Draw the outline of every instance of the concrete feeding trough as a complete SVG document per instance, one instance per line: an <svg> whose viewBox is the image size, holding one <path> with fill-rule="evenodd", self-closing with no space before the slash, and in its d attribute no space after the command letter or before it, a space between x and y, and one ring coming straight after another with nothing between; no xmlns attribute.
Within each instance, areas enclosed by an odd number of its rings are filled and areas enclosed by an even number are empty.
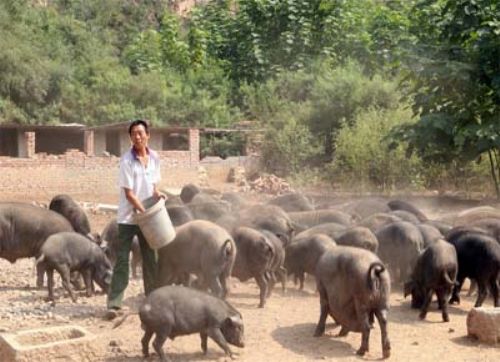
<svg viewBox="0 0 500 362"><path fill-rule="evenodd" d="M484 342L490 344L496 344L500 342L500 308L484 307L471 308L467 316L467 330L469 336L477 338L480 342Z"/></svg>
<svg viewBox="0 0 500 362"><path fill-rule="evenodd" d="M24 362L33 361L94 361L97 357L95 349L95 336L80 326L72 325L66 325L64 326L55 326L9 332L0 334L0 361Z"/></svg>

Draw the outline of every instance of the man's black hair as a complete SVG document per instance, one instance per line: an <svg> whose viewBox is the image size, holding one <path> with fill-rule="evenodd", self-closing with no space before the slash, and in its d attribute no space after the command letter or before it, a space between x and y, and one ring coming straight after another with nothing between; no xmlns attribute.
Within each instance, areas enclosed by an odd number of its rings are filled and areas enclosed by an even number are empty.
<svg viewBox="0 0 500 362"><path fill-rule="evenodd" d="M130 136L132 131L132 130L135 126L142 125L143 125L147 134L149 134L149 126L147 121L142 119L139 119L132 121L130 125L128 131Z"/></svg>

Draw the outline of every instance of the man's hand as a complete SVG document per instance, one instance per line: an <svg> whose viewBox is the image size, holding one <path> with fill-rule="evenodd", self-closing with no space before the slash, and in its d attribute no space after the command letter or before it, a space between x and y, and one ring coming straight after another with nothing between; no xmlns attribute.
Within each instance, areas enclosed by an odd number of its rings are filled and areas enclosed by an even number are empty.
<svg viewBox="0 0 500 362"><path fill-rule="evenodd" d="M155 190L153 194L153 196L157 198L161 198L165 200L169 199L167 198L169 197L165 194L159 191Z"/></svg>
<svg viewBox="0 0 500 362"><path fill-rule="evenodd" d="M134 192L130 189L124 188L126 197L130 204L132 205L136 212L144 212L145 210L144 205L143 207L142 203L137 197Z"/></svg>

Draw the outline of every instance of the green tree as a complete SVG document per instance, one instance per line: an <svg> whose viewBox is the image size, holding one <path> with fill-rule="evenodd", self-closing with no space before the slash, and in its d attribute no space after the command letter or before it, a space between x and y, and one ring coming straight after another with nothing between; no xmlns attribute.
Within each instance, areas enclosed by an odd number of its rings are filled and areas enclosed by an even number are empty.
<svg viewBox="0 0 500 362"><path fill-rule="evenodd" d="M372 108L379 109L392 109L397 107L400 94L397 90L397 82L385 80L380 76L369 77L363 73L363 67L356 63L350 62L341 67L332 67L329 62L318 62L306 70L284 72L275 78L264 83L253 85L246 84L242 86L243 106L249 117L259 120L263 125L270 123L276 118L281 118L282 114L293 109L294 118L299 119L302 124L306 126L321 146L323 161L330 161L334 153L336 135L344 122L352 124L359 113Z"/></svg>
<svg viewBox="0 0 500 362"><path fill-rule="evenodd" d="M409 142L410 151L416 150L426 159L434 161L447 162L454 160L462 162L477 158L486 151L491 167L491 173L499 198L500 192L498 181L500 173L500 4L487 0L445 0L435 1L423 0L417 2L413 10L415 24L427 24L413 29L417 39L415 46L415 56L410 64L408 78L410 87L408 94L413 101L414 113L420 117L420 121L415 125L396 128L394 134L397 139Z"/></svg>
<svg viewBox="0 0 500 362"><path fill-rule="evenodd" d="M124 62L131 70L135 75L141 72L156 71L161 71L162 67L162 60L161 39L159 33L152 29L150 29L138 34L128 46L124 49Z"/></svg>
<svg viewBox="0 0 500 362"><path fill-rule="evenodd" d="M316 80L312 89L310 99L312 112L309 123L310 128L314 135L323 141L324 155L328 161L332 159L335 148L335 138L342 124L346 122L352 125L357 114L370 108L383 109L391 109L397 106L399 94L396 90L396 84L391 81L385 80L378 76L370 78L363 74L362 66L355 63L349 63L345 66L336 68L323 67Z"/></svg>
<svg viewBox="0 0 500 362"><path fill-rule="evenodd" d="M289 0L285 1L265 0L215 0L196 10L191 20L190 26L202 31L205 36L207 54L211 57L220 60L236 84L262 82L286 70L297 70L307 68L319 58L327 58L336 65L344 64L348 59L354 59L364 66L372 74L381 69L386 69L396 74L404 54L403 47L411 38L408 31L410 24L408 17L409 10L408 1L398 0L387 2L360 0L343 1L339 0Z"/></svg>

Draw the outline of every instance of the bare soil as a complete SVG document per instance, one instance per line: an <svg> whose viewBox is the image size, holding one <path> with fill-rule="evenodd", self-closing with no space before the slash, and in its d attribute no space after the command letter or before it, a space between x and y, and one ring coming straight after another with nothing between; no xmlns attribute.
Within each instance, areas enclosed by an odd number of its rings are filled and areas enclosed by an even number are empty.
<svg viewBox="0 0 500 362"><path fill-rule="evenodd" d="M314 283L310 279L305 291L301 292L290 281L285 294L278 286L263 309L258 308L258 288L253 281L243 283L232 279L229 300L242 313L245 324L246 345L244 349L232 348L238 361L303 361L318 360L343 361L378 360L382 357L379 328L377 324L371 334L369 351L364 358L357 357L355 353L361 342L361 334L351 333L346 337L336 338L339 329L334 327L330 318L325 336L318 338L312 337L319 315L319 297L315 292ZM72 303L58 282L59 298L55 307L44 301L48 291L36 289L33 260L24 259L12 264L0 259L0 330L4 332L51 325L77 324L98 335L95 345L99 361L143 361L140 342L142 332L138 316L130 316L118 329L112 329L112 322L103 320L106 297L101 294L87 299L81 292L76 303ZM425 321L418 320L418 312L410 308L409 299L404 299L400 290L393 288L389 318L389 335L392 345L392 361L500 361L500 346L487 346L467 337L466 317L476 298L467 296L463 290L461 306L450 306L450 323L443 323L435 302ZM201 352L199 335L191 335L167 341L164 347L172 361L224 361L229 360L213 341L209 341L209 350L206 356ZM418 205L432 216L447 214L471 206L463 203L445 204L427 198ZM126 292L125 304L131 311L136 310L143 297L142 283L140 279L131 279ZM47 203L46 195L37 195L25 190L15 194L0 194L0 201L10 200ZM103 213L89 213L93 229L99 232L114 215ZM116 195L76 195L77 201L116 203ZM484 306L491 306L493 301L489 297ZM151 360L159 360L154 354Z"/></svg>

